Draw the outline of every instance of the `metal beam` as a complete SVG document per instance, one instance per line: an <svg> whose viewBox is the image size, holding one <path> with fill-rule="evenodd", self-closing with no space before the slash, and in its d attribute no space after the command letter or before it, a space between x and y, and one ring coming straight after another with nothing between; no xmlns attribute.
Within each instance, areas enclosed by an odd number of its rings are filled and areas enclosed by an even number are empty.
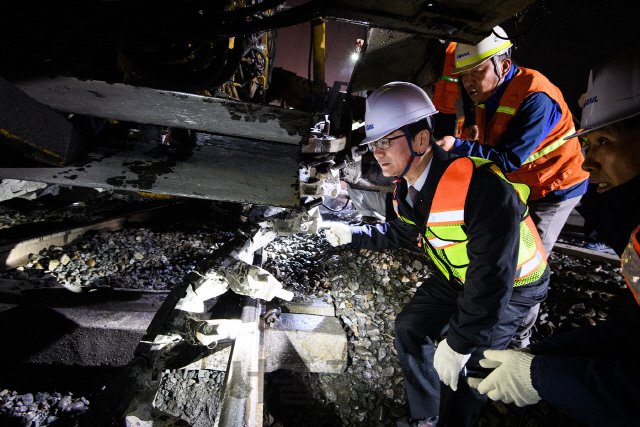
<svg viewBox="0 0 640 427"><path fill-rule="evenodd" d="M28 157L52 165L63 165L72 160L80 150L83 143L83 137L61 113L52 109L28 96L9 82L0 77L0 141L14 147Z"/></svg>
<svg viewBox="0 0 640 427"><path fill-rule="evenodd" d="M212 97L98 81L86 81L65 77L39 78L17 82L14 85L36 100L53 108L64 112L117 120L195 130L218 134L299 145L307 142L311 126L311 115L303 112L281 108Z"/></svg>
<svg viewBox="0 0 640 427"><path fill-rule="evenodd" d="M196 198L288 207L300 205L298 159L300 150L299 146L238 138L209 136L205 144L193 149L160 145L155 142L132 142L115 140L90 153L89 158L68 167L18 168L0 168L0 177L73 186L144 192Z"/></svg>

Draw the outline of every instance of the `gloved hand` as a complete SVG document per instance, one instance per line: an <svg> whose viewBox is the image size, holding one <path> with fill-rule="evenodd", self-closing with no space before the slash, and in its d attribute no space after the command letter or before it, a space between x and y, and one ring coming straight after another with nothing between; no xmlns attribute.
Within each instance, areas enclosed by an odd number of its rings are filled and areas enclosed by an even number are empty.
<svg viewBox="0 0 640 427"><path fill-rule="evenodd" d="M468 382L470 386L475 388L481 393L496 401L500 400L505 403L513 402L520 407L537 403L541 399L538 393L533 387L530 373L531 363L534 355L527 352L516 350L486 350L484 353L485 359L480 360L480 366L487 368L495 368L495 370L484 379L474 378L469 378Z"/></svg>
<svg viewBox="0 0 640 427"><path fill-rule="evenodd" d="M351 243L352 239L351 229L348 225L338 222L326 222L322 223L322 228L326 228L325 231L326 238L333 247L337 246Z"/></svg>
<svg viewBox="0 0 640 427"><path fill-rule="evenodd" d="M451 349L445 339L439 343L434 356L434 367L438 374L441 381L446 385L450 387L453 391L457 391L457 384L460 372L470 357L470 354L460 354Z"/></svg>

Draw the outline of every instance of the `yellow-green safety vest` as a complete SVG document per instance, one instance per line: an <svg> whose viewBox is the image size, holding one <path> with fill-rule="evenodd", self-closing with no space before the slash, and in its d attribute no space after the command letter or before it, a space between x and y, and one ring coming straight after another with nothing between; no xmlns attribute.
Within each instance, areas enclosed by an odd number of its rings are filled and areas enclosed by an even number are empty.
<svg viewBox="0 0 640 427"><path fill-rule="evenodd" d="M526 204L530 191L527 185L509 181L499 167L486 159L470 157L463 157L455 160L449 165L438 184L420 243L425 249L441 272L451 281L451 275L459 284L464 284L469 260L466 248L468 239L464 229L464 215L465 203L472 174L474 169L485 165L500 177L514 187L521 201ZM534 224L529 215L527 209L520 222L520 234L517 271L513 286L520 286L536 282L545 271L547 263L545 252ZM394 208L399 218L404 222L416 225L413 221L401 215L398 208L396 196L394 192Z"/></svg>

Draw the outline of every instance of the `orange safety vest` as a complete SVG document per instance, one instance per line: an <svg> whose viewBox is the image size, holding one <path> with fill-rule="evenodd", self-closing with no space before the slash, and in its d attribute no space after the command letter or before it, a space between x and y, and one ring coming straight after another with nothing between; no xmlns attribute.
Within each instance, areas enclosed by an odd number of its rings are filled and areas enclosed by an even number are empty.
<svg viewBox="0 0 640 427"><path fill-rule="evenodd" d="M501 178L513 186L517 192L522 203L526 204L529 188L523 184L510 182L496 165L485 159L469 157L461 157L452 162L448 167L438 183L427 220L419 243L429 255L437 267L448 280L453 280L463 285L466 279L466 272L470 262L466 248L468 241L464 219L465 205L468 191L474 169L478 167L488 167ZM547 261L543 246L534 224L527 211L520 222L517 272L512 286L521 286L538 281L547 268ZM396 213L401 221L418 226L410 219L403 216L399 209L397 199L397 190L399 183L397 181L393 202Z"/></svg>
<svg viewBox="0 0 640 427"><path fill-rule="evenodd" d="M494 146L498 146L510 120L514 117L523 101L533 93L543 92L560 105L562 115L559 121L519 169L506 175L511 181L527 184L531 189L531 200L536 201L552 191L566 189L587 179L590 175L580 168L584 159L578 139L574 138L564 141L565 137L575 132L572 116L560 90L539 72L521 67L519 72L510 81L499 102L499 106L488 124L485 124L485 114L484 105L478 105L476 109L478 126L480 130L479 143ZM457 135L460 139L464 135L461 127L464 123L464 118L459 118Z"/></svg>
<svg viewBox="0 0 640 427"><path fill-rule="evenodd" d="M640 232L640 226L633 231L630 240L623 254L621 262L623 274L629 287L639 305L640 303L640 244L638 240Z"/></svg>
<svg viewBox="0 0 640 427"><path fill-rule="evenodd" d="M457 111L455 103L459 96L458 77L452 74L451 72L455 67L455 58L454 58L456 43L454 42L450 42L446 50L446 54L442 78L434 84L434 93L432 101L437 110L441 113L446 114L455 114Z"/></svg>

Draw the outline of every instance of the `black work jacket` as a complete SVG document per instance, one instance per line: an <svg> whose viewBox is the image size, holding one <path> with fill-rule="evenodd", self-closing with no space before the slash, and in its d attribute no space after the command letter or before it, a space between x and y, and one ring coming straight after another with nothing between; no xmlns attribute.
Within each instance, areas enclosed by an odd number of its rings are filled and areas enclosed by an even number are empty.
<svg viewBox="0 0 640 427"><path fill-rule="evenodd" d="M569 416L593 426L640 426L640 307L628 292L630 302L617 319L552 336L531 345L531 350L536 356L532 359L531 372L532 384L542 398Z"/></svg>
<svg viewBox="0 0 640 427"><path fill-rule="evenodd" d="M448 281L438 269L423 286L433 285L434 280L440 284L454 288L460 294L457 300L458 312L451 318L447 341L452 349L461 354L469 354L478 347L490 345L491 330L498 322L506 305L514 295L513 286L517 265L520 220L526 209L513 187L486 168L476 168L473 173L465 203L464 222L468 239L467 251L470 262L468 267L464 287L454 281ZM432 163L425 183L420 193L421 199L413 209L406 201L407 183L402 179L396 190L397 205L403 216L414 221L417 226L406 223L399 219L373 226L352 227L352 246L376 250L396 248L416 244L420 235L424 230L436 189L447 167L455 157L434 144ZM521 286L516 294L526 291L527 286Z"/></svg>

